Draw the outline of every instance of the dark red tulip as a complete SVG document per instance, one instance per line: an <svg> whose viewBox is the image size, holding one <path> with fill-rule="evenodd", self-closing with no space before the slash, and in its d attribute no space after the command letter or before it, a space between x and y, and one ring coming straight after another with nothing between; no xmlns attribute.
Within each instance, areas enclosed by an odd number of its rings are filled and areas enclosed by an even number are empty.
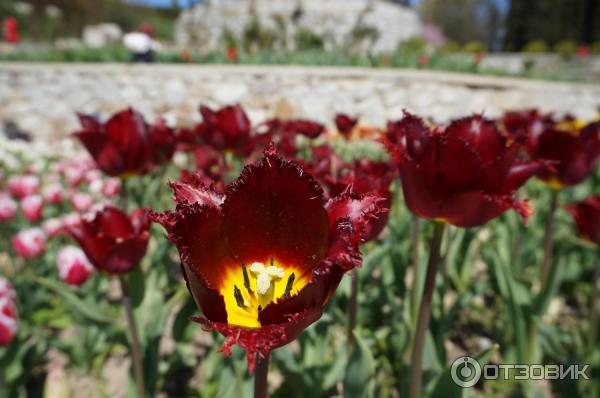
<svg viewBox="0 0 600 398"><path fill-rule="evenodd" d="M325 128L322 124L311 120L301 119L284 120L278 119L272 119L263 123L259 128L264 128L266 131L263 136L268 137L274 141L279 151L287 157L293 157L297 154L298 150L296 146L296 136L301 135L313 139L317 138L324 132Z"/></svg>
<svg viewBox="0 0 600 398"><path fill-rule="evenodd" d="M183 151L193 151L193 149L199 145L199 139L197 132L193 129L179 128L175 130L176 150Z"/></svg>
<svg viewBox="0 0 600 398"><path fill-rule="evenodd" d="M220 151L229 150L243 156L249 155L255 148L255 137L253 133L250 121L246 114L240 105L227 106L215 111L203 104L200 108L200 112L203 118L203 122L197 126L196 130L205 143Z"/></svg>
<svg viewBox="0 0 600 398"><path fill-rule="evenodd" d="M222 154L211 148L206 146L197 146L193 151L196 162L196 168L198 172L207 177L214 183L222 181L227 170Z"/></svg>
<svg viewBox="0 0 600 398"><path fill-rule="evenodd" d="M337 128L340 133L346 137L348 137L358 122L358 118L351 117L345 114L337 114L335 117L335 123Z"/></svg>
<svg viewBox="0 0 600 398"><path fill-rule="evenodd" d="M582 201L576 203L565 207L570 212L574 219L577 226L578 231L582 238L600 245L600 196L591 196Z"/></svg>
<svg viewBox="0 0 600 398"><path fill-rule="evenodd" d="M377 216L370 219L364 232L363 241L370 241L377 238L386 225L389 218L389 212L392 202L392 194L390 190L390 186L396 174L395 167L390 162L380 161L374 161L364 158L356 161L350 164L345 164L337 169L335 175L330 176L325 178L325 185L328 187L329 195L333 197L341 194L346 190L360 194L373 194L383 199L378 205L383 209Z"/></svg>
<svg viewBox="0 0 600 398"><path fill-rule="evenodd" d="M560 121L556 121L549 115L544 115L532 110L520 113L510 113L504 116L504 122L507 130L511 135L519 137L526 136L527 140L525 147L528 156L533 160L546 159L554 162L552 169L543 169L536 175L554 189L558 189L577 184L587 177L596 166L600 153L600 121L584 125L569 116Z"/></svg>
<svg viewBox="0 0 600 398"><path fill-rule="evenodd" d="M176 137L173 130L167 126L165 119L158 119L158 121L149 127L148 142L149 148L148 152L150 157L149 161L150 163L150 168L164 164L170 161L174 154L176 146Z"/></svg>
<svg viewBox="0 0 600 398"><path fill-rule="evenodd" d="M273 145L269 145L260 161L246 167L239 178L229 185L225 194L199 184L173 183L177 211L152 215L153 219L165 227L180 253L183 271L190 291L205 317L192 318L209 329L219 331L227 338L222 350L228 356L232 345L237 344L246 350L250 372L254 369L256 355L264 358L272 350L293 340L309 325L321 317L325 305L338 285L344 272L362 264L358 244L368 219L379 212L379 198L346 193L325 202L320 185L297 164L282 160L275 151Z"/></svg>
<svg viewBox="0 0 600 398"><path fill-rule="evenodd" d="M115 114L104 124L92 115L78 114L82 129L74 133L94 159L99 169L110 176L121 176L146 173L155 167L167 161L172 157L175 146L175 138L171 129L161 119L157 124L150 126L144 120L141 114L130 108Z"/></svg>
<svg viewBox="0 0 600 398"><path fill-rule="evenodd" d="M94 214L93 218L89 219L82 217L80 223L67 226L68 230L73 238L77 241L94 267L100 271L113 275L125 274L132 270L144 257L150 235L148 213L146 209L137 209L129 215L114 207L108 206Z"/></svg>
<svg viewBox="0 0 600 398"><path fill-rule="evenodd" d="M312 155L310 161L298 160L306 170L311 174L319 181L323 183L334 177L333 173L343 166L343 161L339 155L333 151L329 145L324 144L319 146L313 146L311 149Z"/></svg>
<svg viewBox="0 0 600 398"><path fill-rule="evenodd" d="M461 227L471 227L481 225L512 208L516 209L522 216L527 217L531 211L525 202L515 198L514 193L526 180L547 166L545 162L524 162L517 159L519 143L506 137L499 132L494 123L478 115L453 121L447 128L425 126L422 120L407 113L400 122L390 123L385 143L398 167L407 206L414 214L426 219L443 221Z"/></svg>

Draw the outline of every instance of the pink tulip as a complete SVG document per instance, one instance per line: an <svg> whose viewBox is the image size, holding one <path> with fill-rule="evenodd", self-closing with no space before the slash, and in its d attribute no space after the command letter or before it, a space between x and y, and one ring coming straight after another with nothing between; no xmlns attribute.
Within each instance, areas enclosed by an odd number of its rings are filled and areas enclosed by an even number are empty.
<svg viewBox="0 0 600 398"><path fill-rule="evenodd" d="M96 196L102 195L103 191L104 184L102 180L98 179L91 182L88 187L88 191L92 194Z"/></svg>
<svg viewBox="0 0 600 398"><path fill-rule="evenodd" d="M59 183L53 183L53 184L46 186L43 191L43 195L47 202L54 204L57 204L61 202L62 198L63 186Z"/></svg>
<svg viewBox="0 0 600 398"><path fill-rule="evenodd" d="M12 239L12 245L18 255L24 258L32 258L40 256L45 249L46 237L42 229L36 227L23 230L16 234Z"/></svg>
<svg viewBox="0 0 600 398"><path fill-rule="evenodd" d="M87 184L92 184L94 181L101 180L102 176L102 174L99 170L95 169L91 170L90 170L85 173L85 180Z"/></svg>
<svg viewBox="0 0 600 398"><path fill-rule="evenodd" d="M14 290L8 281L4 278L0 276L0 346L7 346L15 336L18 328L18 317L15 302L16 296Z"/></svg>
<svg viewBox="0 0 600 398"><path fill-rule="evenodd" d="M41 218L42 214L43 206L43 198L39 195L32 195L26 197L22 199L20 204L21 210L25 219L31 222L37 221Z"/></svg>
<svg viewBox="0 0 600 398"><path fill-rule="evenodd" d="M8 196L4 195L0 195L0 222L9 221L13 219L17 208L16 202Z"/></svg>
<svg viewBox="0 0 600 398"><path fill-rule="evenodd" d="M83 181L85 173L85 171L77 167L70 166L65 169L64 174L67 181L67 184L71 187L76 187Z"/></svg>
<svg viewBox="0 0 600 398"><path fill-rule="evenodd" d="M73 246L66 246L59 250L57 258L57 265L60 279L70 285L78 286L84 283L89 277L93 271L93 267L84 253L80 248Z"/></svg>
<svg viewBox="0 0 600 398"><path fill-rule="evenodd" d="M104 183L103 191L106 196L109 197L113 197L117 195L120 191L121 189L121 181L117 178L108 178Z"/></svg>
<svg viewBox="0 0 600 398"><path fill-rule="evenodd" d="M61 220L63 227L68 228L77 226L81 223L81 219L79 214L75 213L71 213L64 215Z"/></svg>
<svg viewBox="0 0 600 398"><path fill-rule="evenodd" d="M9 283L7 279L1 276L0 277L0 298L5 297L9 298L13 302L16 298L16 294L11 284Z"/></svg>
<svg viewBox="0 0 600 398"><path fill-rule="evenodd" d="M63 224L61 220L57 218L50 218L48 219L47 219L43 222L42 227L45 233L48 237L54 237L58 235L62 232L63 228Z"/></svg>
<svg viewBox="0 0 600 398"><path fill-rule="evenodd" d="M86 193L78 192L72 196L71 202L76 211L81 213L87 211L91 207L93 203L93 199L91 195Z"/></svg>
<svg viewBox="0 0 600 398"><path fill-rule="evenodd" d="M19 175L10 177L8 181L8 188L11 194L15 197L20 199L37 193L40 185L40 181L38 177L33 175Z"/></svg>

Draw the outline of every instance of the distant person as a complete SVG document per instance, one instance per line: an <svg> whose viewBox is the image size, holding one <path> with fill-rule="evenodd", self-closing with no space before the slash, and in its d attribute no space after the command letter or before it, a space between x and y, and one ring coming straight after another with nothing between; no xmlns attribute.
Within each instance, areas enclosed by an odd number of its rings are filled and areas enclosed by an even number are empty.
<svg viewBox="0 0 600 398"><path fill-rule="evenodd" d="M138 62L149 63L154 62L154 53L157 47L157 43L153 40L154 30L150 24L143 24L138 31L129 33L124 36L123 39L124 46L132 53L132 62Z"/></svg>
<svg viewBox="0 0 600 398"><path fill-rule="evenodd" d="M3 19L3 35L4 41L9 42L7 43L17 44L19 41L18 22L16 18L10 16Z"/></svg>

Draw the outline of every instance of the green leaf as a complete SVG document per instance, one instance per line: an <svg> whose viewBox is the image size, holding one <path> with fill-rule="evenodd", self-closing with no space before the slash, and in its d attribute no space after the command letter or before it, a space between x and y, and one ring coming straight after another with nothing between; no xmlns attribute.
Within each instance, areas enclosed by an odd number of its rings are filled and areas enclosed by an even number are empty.
<svg viewBox="0 0 600 398"><path fill-rule="evenodd" d="M145 290L145 277L142 271L140 266L137 266L129 273L126 280L127 284L128 293L130 297L132 304L133 308L137 308L142 302L144 298Z"/></svg>
<svg viewBox="0 0 600 398"><path fill-rule="evenodd" d="M374 385L375 363L374 358L366 342L354 331L355 344L350 356L346 369L344 381L344 396L350 398L373 397L374 391Z"/></svg>
<svg viewBox="0 0 600 398"><path fill-rule="evenodd" d="M464 388L456 384L452 379L451 369L452 367L452 363L445 368L443 372L438 378L433 388L428 396L432 398L442 397L447 398L459 398L463 396ZM489 362L494 347L491 347L484 350L473 357L482 367Z"/></svg>
<svg viewBox="0 0 600 398"><path fill-rule="evenodd" d="M188 338L190 333L193 333L197 329L197 325L189 320L189 317L195 315L198 311L197 306L193 299L190 295L175 317L173 324L172 331L173 339L178 342L181 342Z"/></svg>
<svg viewBox="0 0 600 398"><path fill-rule="evenodd" d="M62 298L68 306L77 311L83 317L98 323L111 323L115 320L101 308L97 305L88 301L84 301L75 295L64 283L41 277L35 279L39 284L54 292Z"/></svg>

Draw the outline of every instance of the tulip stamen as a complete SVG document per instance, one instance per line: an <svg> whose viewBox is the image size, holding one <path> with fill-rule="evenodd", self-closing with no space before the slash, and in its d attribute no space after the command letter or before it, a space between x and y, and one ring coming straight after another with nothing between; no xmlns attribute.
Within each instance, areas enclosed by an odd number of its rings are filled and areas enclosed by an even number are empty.
<svg viewBox="0 0 600 398"><path fill-rule="evenodd" d="M295 273L291 273L288 278L284 294L283 293L283 297L289 297L291 294L291 292L295 278Z"/></svg>
<svg viewBox="0 0 600 398"><path fill-rule="evenodd" d="M244 299L240 289L236 286L238 285L234 285L234 297L238 306L243 309L246 307Z"/></svg>
<svg viewBox="0 0 600 398"><path fill-rule="evenodd" d="M253 293L253 291L250 285L250 281L247 269L245 264L243 263L242 262L242 267L243 275L244 285L249 294L252 295Z"/></svg>

